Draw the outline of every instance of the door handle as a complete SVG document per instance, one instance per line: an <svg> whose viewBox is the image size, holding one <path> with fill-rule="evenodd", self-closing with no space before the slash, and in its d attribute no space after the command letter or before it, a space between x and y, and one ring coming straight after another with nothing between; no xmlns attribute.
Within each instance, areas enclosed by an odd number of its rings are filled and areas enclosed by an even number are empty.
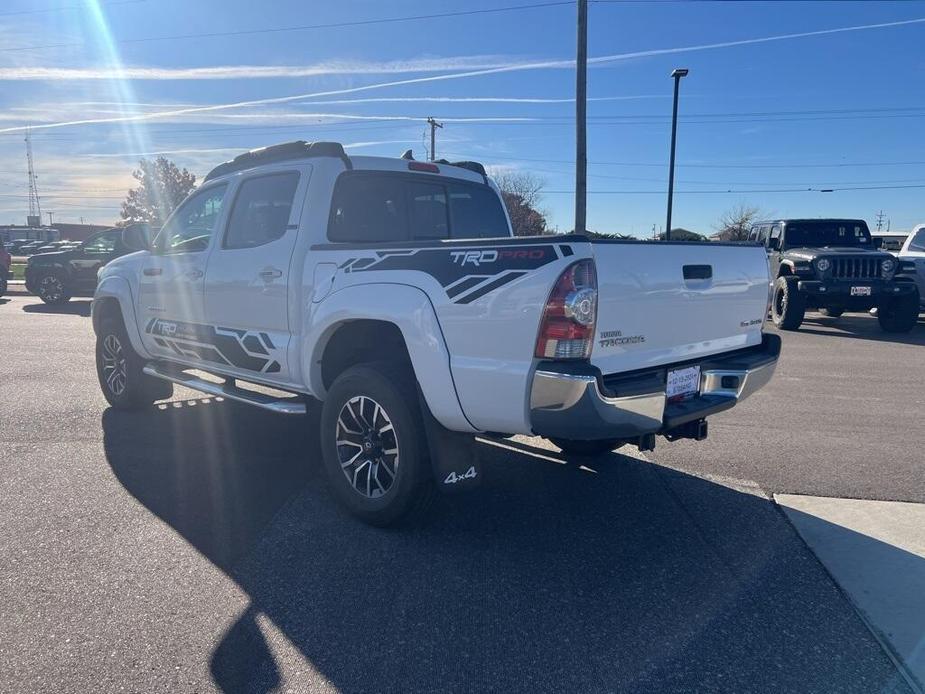
<svg viewBox="0 0 925 694"><path fill-rule="evenodd" d="M273 279L280 278L282 275L282 271L277 269L265 269L258 274L265 281L269 281Z"/></svg>
<svg viewBox="0 0 925 694"><path fill-rule="evenodd" d="M162 268L145 268L142 273L146 276L158 276L162 274Z"/></svg>
<svg viewBox="0 0 925 694"><path fill-rule="evenodd" d="M185 275L189 280L195 280L201 278L204 274L202 270L198 269L194 269L186 272Z"/></svg>

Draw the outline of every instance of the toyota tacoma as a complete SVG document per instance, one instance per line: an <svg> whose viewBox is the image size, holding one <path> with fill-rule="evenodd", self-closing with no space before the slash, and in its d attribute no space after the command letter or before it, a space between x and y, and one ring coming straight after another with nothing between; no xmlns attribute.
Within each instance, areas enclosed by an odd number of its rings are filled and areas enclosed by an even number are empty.
<svg viewBox="0 0 925 694"><path fill-rule="evenodd" d="M114 260L101 269L92 309L99 383L114 408L139 408L171 395L173 383L285 414L299 414L320 400L320 440L331 491L353 513L371 524L388 525L415 509L430 488L451 492L475 486L482 478L474 436L526 434L548 437L570 455L603 452L627 444L650 450L659 434L670 440L707 436L706 417L732 407L764 385L773 375L780 348L779 336L763 333L769 277L764 250L756 245L595 240L579 235L514 238L498 189L479 163L348 156L340 144L297 142L251 151L215 168L169 218L150 247ZM273 388L279 395L253 389L252 384Z"/></svg>

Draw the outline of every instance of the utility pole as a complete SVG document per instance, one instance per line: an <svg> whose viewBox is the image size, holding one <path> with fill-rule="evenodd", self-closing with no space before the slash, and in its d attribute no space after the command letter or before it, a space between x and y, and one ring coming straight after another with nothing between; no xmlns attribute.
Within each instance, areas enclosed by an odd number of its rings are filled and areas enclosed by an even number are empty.
<svg viewBox="0 0 925 694"><path fill-rule="evenodd" d="M428 117L426 122L430 125L430 161L436 161L435 150L435 132L436 128L443 128L443 123L439 123L432 117Z"/></svg>
<svg viewBox="0 0 925 694"><path fill-rule="evenodd" d="M877 231L881 231L882 229L884 217L885 216L882 208L876 216L877 220Z"/></svg>
<svg viewBox="0 0 925 694"><path fill-rule="evenodd" d="M667 215L665 231L665 241L670 240L671 234L674 177L677 123L678 106L679 94L679 87L681 78L688 75L689 70L685 68L677 68L671 73L671 77L674 78L674 91L672 125L670 152L669 175L667 210Z"/></svg>
<svg viewBox="0 0 925 694"><path fill-rule="evenodd" d="M587 93L587 21L588 5L587 0L577 0L577 39L576 62L576 172L575 195L575 218L574 233L582 233L586 231L587 176L586 123Z"/></svg>

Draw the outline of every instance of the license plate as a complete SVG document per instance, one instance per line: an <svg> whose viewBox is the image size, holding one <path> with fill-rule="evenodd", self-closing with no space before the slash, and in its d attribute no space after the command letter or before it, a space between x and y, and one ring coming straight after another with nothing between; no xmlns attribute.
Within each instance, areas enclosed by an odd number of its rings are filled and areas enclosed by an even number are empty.
<svg viewBox="0 0 925 694"><path fill-rule="evenodd" d="M850 290L850 296L871 296L871 287L867 286L852 286Z"/></svg>
<svg viewBox="0 0 925 694"><path fill-rule="evenodd" d="M680 400L695 395L699 392L701 370L699 365L680 369L670 370L667 375L666 395L669 400Z"/></svg>

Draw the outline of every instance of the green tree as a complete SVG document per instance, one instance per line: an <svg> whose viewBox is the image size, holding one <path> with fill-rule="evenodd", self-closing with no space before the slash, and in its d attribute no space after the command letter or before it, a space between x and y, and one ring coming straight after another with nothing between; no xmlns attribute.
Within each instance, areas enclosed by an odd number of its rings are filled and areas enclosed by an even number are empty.
<svg viewBox="0 0 925 694"><path fill-rule="evenodd" d="M139 166L132 175L139 183L138 187L131 189L121 207L122 224L126 225L139 222L160 226L179 203L195 188L196 177L185 169L180 169L172 162L164 157L158 157L154 160L140 159Z"/></svg>

